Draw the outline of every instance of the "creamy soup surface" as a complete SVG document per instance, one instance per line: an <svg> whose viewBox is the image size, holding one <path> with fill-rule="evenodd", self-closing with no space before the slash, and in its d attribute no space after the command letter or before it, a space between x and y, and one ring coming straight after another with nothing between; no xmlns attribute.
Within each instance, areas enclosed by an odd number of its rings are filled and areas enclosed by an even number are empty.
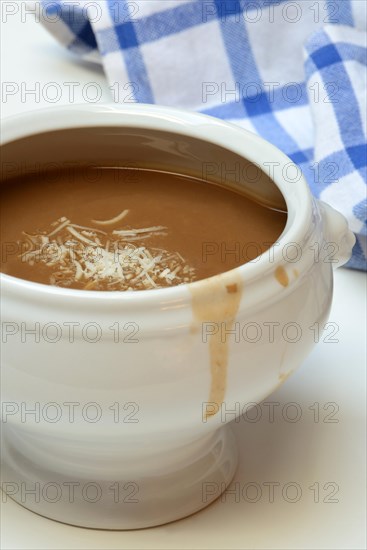
<svg viewBox="0 0 367 550"><path fill-rule="evenodd" d="M265 207L236 192L202 180L158 171L99 167L95 168L65 169L15 177L1 183L1 220L2 272L26 280L69 288L91 290L143 290L174 286L206 278L232 269L254 259L269 248L281 236L288 215Z"/></svg>

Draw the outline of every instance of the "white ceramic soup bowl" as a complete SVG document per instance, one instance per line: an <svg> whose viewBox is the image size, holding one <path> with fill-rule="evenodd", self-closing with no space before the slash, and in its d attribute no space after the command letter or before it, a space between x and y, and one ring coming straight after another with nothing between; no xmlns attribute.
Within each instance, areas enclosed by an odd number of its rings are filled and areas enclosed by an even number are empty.
<svg viewBox="0 0 367 550"><path fill-rule="evenodd" d="M258 200L279 206L285 198L288 214L287 225L276 243L265 253L235 270L196 283L164 289L133 292L92 292L53 287L1 275L2 299L2 487L9 496L35 512L60 521L88 527L114 529L140 528L165 523L195 512L213 501L232 479L236 465L236 449L227 423L270 394L300 365L313 346L315 322L321 330L328 316L332 297L333 269L348 260L354 240L342 215L313 199L297 167L278 149L253 134L210 117L162 107L133 104L127 107L105 106L78 106L40 111L3 121L2 143L9 146L28 136L37 141L30 157L27 146L12 157L11 148L3 163L3 173L15 175L46 165L50 167L82 161L122 166L146 166L188 174L204 175L231 188L241 188ZM83 159L75 143L59 145L63 129L82 129L82 139L88 139L88 153ZM205 253L219 253L223 243L205 243Z"/></svg>

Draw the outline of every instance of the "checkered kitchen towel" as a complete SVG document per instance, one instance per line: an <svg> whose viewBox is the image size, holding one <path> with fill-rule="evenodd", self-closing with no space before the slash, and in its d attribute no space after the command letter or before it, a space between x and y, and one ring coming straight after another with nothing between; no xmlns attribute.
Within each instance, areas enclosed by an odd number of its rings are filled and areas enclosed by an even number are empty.
<svg viewBox="0 0 367 550"><path fill-rule="evenodd" d="M365 268L367 252L366 211L366 21L367 0L95 0L42 0L38 6L43 23L66 47L86 59L103 63L114 101L134 101L175 106L203 112L235 123L262 136L278 147L301 167L314 194L339 210L346 216L358 239L348 267Z"/></svg>

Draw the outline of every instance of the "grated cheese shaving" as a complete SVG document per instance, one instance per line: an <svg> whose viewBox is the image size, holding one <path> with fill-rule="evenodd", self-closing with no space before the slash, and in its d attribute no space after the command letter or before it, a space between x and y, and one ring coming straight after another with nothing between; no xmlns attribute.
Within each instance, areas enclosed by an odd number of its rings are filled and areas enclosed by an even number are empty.
<svg viewBox="0 0 367 550"><path fill-rule="evenodd" d="M65 219L58 227L46 236L50 237L54 235L70 224L70 221L66 219Z"/></svg>
<svg viewBox="0 0 367 550"><path fill-rule="evenodd" d="M138 229L120 230L115 230L114 229L113 234L123 236L132 236L144 234L149 233L155 233L160 232L167 229L166 227L162 226L154 226L156 227L142 228Z"/></svg>
<svg viewBox="0 0 367 550"><path fill-rule="evenodd" d="M90 240L85 237L80 233L72 226L68 225L67 228L68 231L74 236L81 241L92 246L97 246L97 243Z"/></svg>
<svg viewBox="0 0 367 550"><path fill-rule="evenodd" d="M102 221L103 220L90 220L95 224L104 226L113 225L121 221L128 215L129 211L128 209L125 210L115 217L111 219Z"/></svg>

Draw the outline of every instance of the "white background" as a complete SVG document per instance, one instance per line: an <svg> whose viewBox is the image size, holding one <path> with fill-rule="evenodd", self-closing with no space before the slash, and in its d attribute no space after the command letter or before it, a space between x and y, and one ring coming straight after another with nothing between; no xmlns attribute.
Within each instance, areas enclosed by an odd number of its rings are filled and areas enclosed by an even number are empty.
<svg viewBox="0 0 367 550"><path fill-rule="evenodd" d="M269 422L269 408L260 406L261 419L253 423L243 418L233 426L240 451L240 465L231 489L240 490L249 483L256 483L261 492L257 502L251 502L255 497L255 489L249 489L247 497L229 493L200 513L169 525L140 531L120 532L93 531L60 524L35 515L11 501L1 504L1 548L6 549L203 549L366 549L365 530L365 378L366 282L364 274L341 269L335 273L335 298L329 321L338 325L337 343L320 342L300 370L266 401L275 403L275 422ZM50 82L58 83L61 97L56 104L70 103L69 89L65 82L78 82L74 102L90 101L95 87L83 88L87 83L97 83L100 91L100 101L110 101L110 94L102 70L96 66L84 64L63 50L29 14L23 22L20 11L2 24L1 76L3 89L1 108L2 117L51 105L56 90L46 86ZM288 482L296 484L302 494L297 502L289 503L281 491ZM294 401L302 415L299 421L293 423L286 419L296 411L286 405ZM40 97L29 95L22 97L26 89L35 89L39 81ZM270 502L268 483L279 483L275 488L274 502ZM320 415L318 423L314 415L318 406ZM319 483L319 502L314 494ZM328 495L337 502L324 502ZM296 491L289 490L289 499L294 497ZM3 93L13 89L13 96ZM332 498L331 491L338 489ZM328 417L336 409L336 415Z"/></svg>

